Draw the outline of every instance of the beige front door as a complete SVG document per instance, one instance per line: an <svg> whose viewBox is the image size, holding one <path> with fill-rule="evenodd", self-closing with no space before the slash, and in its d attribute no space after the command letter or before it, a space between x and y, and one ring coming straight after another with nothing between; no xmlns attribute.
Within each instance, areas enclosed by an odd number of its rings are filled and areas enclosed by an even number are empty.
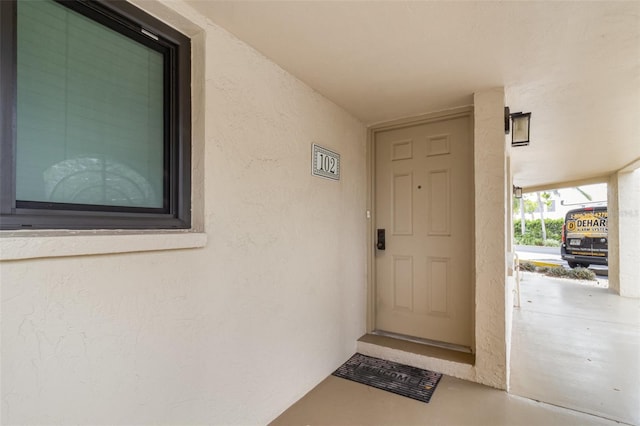
<svg viewBox="0 0 640 426"><path fill-rule="evenodd" d="M473 255L474 236L473 225L473 158L472 123L470 115L460 115L412 126L377 132L375 136L375 212L376 230L385 229L385 250L376 249L375 264L375 330L468 347L472 347Z"/></svg>

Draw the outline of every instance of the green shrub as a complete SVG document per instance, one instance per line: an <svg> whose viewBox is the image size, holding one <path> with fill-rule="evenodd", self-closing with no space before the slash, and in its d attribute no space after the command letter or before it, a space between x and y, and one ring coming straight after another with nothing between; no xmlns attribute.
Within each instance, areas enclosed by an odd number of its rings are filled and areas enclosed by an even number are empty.
<svg viewBox="0 0 640 426"><path fill-rule="evenodd" d="M553 239L547 239L544 243L543 245L547 247L560 247L561 244L560 241Z"/></svg>
<svg viewBox="0 0 640 426"><path fill-rule="evenodd" d="M589 280L593 281L596 280L596 276L594 272L586 268L577 268L568 270L560 266L551 268L543 267L537 268L536 272L543 273L548 276L555 277L569 278L583 280Z"/></svg>
<svg viewBox="0 0 640 426"><path fill-rule="evenodd" d="M529 233L527 233L523 235L516 236L515 241L516 239L516 244L527 245L535 245L535 236Z"/></svg>
<svg viewBox="0 0 640 426"><path fill-rule="evenodd" d="M519 270L527 271L529 272L533 272L536 270L536 266L533 263L529 262L523 262L519 263Z"/></svg>
<svg viewBox="0 0 640 426"><path fill-rule="evenodd" d="M522 236L520 226L521 220L517 219L513 221L513 233L516 244L523 245L542 245L542 243L536 244L537 239L542 240L541 222L540 219L529 220L525 220L525 234ZM561 232L564 219L545 219L545 224L548 240L561 241Z"/></svg>
<svg viewBox="0 0 640 426"><path fill-rule="evenodd" d="M559 267L554 267L550 268L546 271L545 275L553 277L565 277L570 276L570 271L566 270L564 267L558 266Z"/></svg>
<svg viewBox="0 0 640 426"><path fill-rule="evenodd" d="M596 275L592 270L585 268L578 267L570 271L570 276L573 278L583 280L588 280L595 281L596 279Z"/></svg>
<svg viewBox="0 0 640 426"><path fill-rule="evenodd" d="M537 268L532 262L524 261L519 264L519 270L523 271L540 273L552 277L569 278L583 280L589 280L593 281L596 280L596 275L592 270L585 268L578 267L578 268L568 270L561 266L549 267L542 266Z"/></svg>

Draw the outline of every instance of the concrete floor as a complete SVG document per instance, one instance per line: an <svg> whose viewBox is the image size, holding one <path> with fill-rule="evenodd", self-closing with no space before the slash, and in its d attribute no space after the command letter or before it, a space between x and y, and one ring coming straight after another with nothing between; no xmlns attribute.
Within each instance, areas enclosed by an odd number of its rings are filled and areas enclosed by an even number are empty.
<svg viewBox="0 0 640 426"><path fill-rule="evenodd" d="M412 425L478 425L567 426L613 425L617 423L600 418L511 395L505 392L474 383L447 376L442 378L430 402L427 404L344 379L330 376L272 422L271 426L294 425L393 425L397 426Z"/></svg>
<svg viewBox="0 0 640 426"><path fill-rule="evenodd" d="M511 358L511 394L506 392L447 376L442 378L429 404L424 403L343 379L330 376L273 421L271 425L478 425L614 425L617 421L640 425L640 300L623 298L611 293L605 288L525 273L521 286L522 307L514 311L513 340Z"/></svg>
<svg viewBox="0 0 640 426"><path fill-rule="evenodd" d="M571 280L551 278L531 273L524 273L521 283L521 308L514 311L511 360L511 393L525 397L632 424L640 424L640 300L620 297L605 289Z"/></svg>

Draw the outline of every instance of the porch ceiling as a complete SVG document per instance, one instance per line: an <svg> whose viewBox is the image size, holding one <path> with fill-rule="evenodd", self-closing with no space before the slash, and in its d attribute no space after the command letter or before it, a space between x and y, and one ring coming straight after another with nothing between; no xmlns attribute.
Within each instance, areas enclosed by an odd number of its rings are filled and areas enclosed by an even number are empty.
<svg viewBox="0 0 640 426"><path fill-rule="evenodd" d="M367 124L375 123L471 103L473 92L504 85L510 111L532 111L531 145L512 150L514 184L527 188L598 177L619 169L640 156L640 2L535 2L453 2L435 1L413 2L396 1L368 2L344 1L218 1L186 0L189 4Z"/></svg>

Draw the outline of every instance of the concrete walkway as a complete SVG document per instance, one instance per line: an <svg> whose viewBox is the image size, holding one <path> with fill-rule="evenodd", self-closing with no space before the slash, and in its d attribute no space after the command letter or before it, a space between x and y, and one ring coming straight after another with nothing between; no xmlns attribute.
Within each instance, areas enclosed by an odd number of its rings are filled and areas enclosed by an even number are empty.
<svg viewBox="0 0 640 426"><path fill-rule="evenodd" d="M539 274L523 273L521 284L521 308L515 308L513 319L510 392L517 395L631 424L640 425L640 299L624 298L586 282L546 277Z"/></svg>

